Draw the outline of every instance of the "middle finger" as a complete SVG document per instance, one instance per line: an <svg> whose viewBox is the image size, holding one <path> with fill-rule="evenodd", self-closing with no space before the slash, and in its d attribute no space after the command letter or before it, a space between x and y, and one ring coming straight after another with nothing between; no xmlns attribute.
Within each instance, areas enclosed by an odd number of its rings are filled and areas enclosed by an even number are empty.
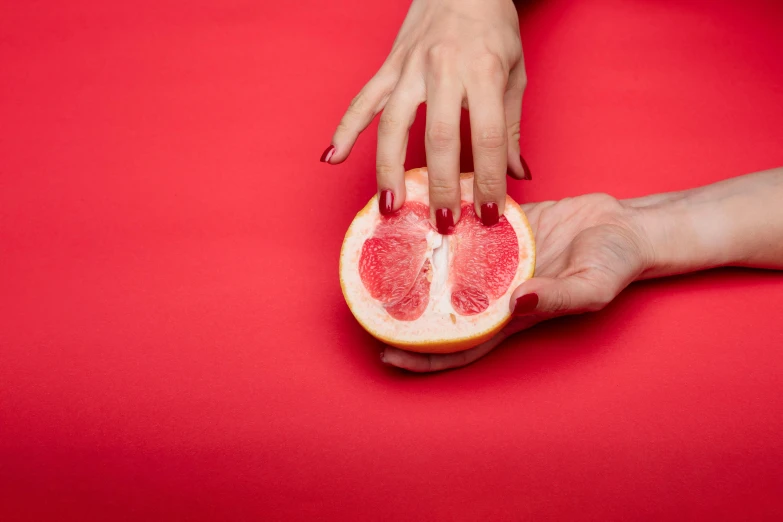
<svg viewBox="0 0 783 522"><path fill-rule="evenodd" d="M443 74L431 81L428 86L425 140L429 186L429 197L431 213L440 234L449 234L460 217L460 126L461 104L463 97L463 89L453 75Z"/></svg>

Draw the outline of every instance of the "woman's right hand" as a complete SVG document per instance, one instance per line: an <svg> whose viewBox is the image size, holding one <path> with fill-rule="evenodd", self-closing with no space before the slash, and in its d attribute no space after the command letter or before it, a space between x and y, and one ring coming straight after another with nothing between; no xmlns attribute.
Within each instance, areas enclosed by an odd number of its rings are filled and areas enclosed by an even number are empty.
<svg viewBox="0 0 783 522"><path fill-rule="evenodd" d="M378 130L376 166L380 212L386 215L400 208L405 201L404 164L409 131L420 103L427 102L425 141L429 179L430 219L441 233L449 233L460 218L460 128L461 106L469 109L475 174L474 179L475 211L487 227L495 224L504 211L507 173L519 179L530 179L530 174L519 152L521 104L526 81L516 8L511 0L414 0L386 62L352 101L321 160L331 164L340 163L347 158L358 136L382 110Z"/></svg>

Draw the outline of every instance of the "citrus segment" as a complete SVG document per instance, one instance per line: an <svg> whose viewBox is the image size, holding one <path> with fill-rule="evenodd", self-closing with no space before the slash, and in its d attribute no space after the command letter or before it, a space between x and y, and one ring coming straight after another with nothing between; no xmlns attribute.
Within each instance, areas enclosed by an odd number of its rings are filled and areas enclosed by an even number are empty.
<svg viewBox="0 0 783 522"><path fill-rule="evenodd" d="M388 314L395 319L402 321L412 321L418 319L424 312L429 301L431 270L431 264L429 260L426 260L411 289L401 300L391 305L385 307Z"/></svg>
<svg viewBox="0 0 783 522"><path fill-rule="evenodd" d="M364 242L359 264L359 272L362 282L372 297L385 305L393 305L403 300L413 287L424 265L427 248L426 233L429 227L427 207L420 203L409 203L393 215L381 218L372 236Z"/></svg>
<svg viewBox="0 0 783 522"><path fill-rule="evenodd" d="M451 303L460 315L472 315L482 312L488 308L490 302L496 300L507 291L516 273L519 262L519 246L516 234L513 228L505 217L501 217L498 223L491 227L485 227L476 214L472 205L463 204L461 208L461 217L453 234L453 258L450 268L452 283Z"/></svg>

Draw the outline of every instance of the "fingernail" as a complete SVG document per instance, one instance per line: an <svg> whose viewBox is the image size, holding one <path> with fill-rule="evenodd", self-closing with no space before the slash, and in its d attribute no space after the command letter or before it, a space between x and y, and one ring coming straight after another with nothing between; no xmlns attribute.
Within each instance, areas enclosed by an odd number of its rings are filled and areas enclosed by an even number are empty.
<svg viewBox="0 0 783 522"><path fill-rule="evenodd" d="M529 293L531 294L526 294L518 298L515 303L514 309L512 313L513 316L519 316L526 315L534 311L538 304L539 298L536 293Z"/></svg>
<svg viewBox="0 0 783 522"><path fill-rule="evenodd" d="M386 189L381 191L379 198L379 210L382 215L387 215L393 213L394 193L390 190Z"/></svg>
<svg viewBox="0 0 783 522"><path fill-rule="evenodd" d="M499 219L499 212L498 205L493 202L488 203L481 204L481 219L484 226L490 227L498 223Z"/></svg>
<svg viewBox="0 0 783 522"><path fill-rule="evenodd" d="M324 162L328 163L335 151L335 147L331 144L323 153L320 159L320 162Z"/></svg>
<svg viewBox="0 0 783 522"><path fill-rule="evenodd" d="M387 363L386 362L384 358L385 352L381 351L380 354L380 358L383 363Z"/></svg>
<svg viewBox="0 0 783 522"><path fill-rule="evenodd" d="M453 214L451 210L446 208L436 210L436 226L439 233L445 235L449 234L453 232L454 226Z"/></svg>
<svg viewBox="0 0 783 522"><path fill-rule="evenodd" d="M523 179L526 180L532 180L532 177L530 169L528 165L522 155L520 155L520 160L523 168L524 174Z"/></svg>

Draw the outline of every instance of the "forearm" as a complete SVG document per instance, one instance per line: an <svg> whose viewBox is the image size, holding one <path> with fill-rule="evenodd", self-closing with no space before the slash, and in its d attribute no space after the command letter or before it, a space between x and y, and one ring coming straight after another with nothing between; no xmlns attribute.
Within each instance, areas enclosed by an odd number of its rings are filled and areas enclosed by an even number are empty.
<svg viewBox="0 0 783 522"><path fill-rule="evenodd" d="M695 271L721 266L740 266L775 269L783 269L783 167L732 179L692 190L627 200L623 203L634 210L648 254L648 264L638 279L646 279Z"/></svg>

